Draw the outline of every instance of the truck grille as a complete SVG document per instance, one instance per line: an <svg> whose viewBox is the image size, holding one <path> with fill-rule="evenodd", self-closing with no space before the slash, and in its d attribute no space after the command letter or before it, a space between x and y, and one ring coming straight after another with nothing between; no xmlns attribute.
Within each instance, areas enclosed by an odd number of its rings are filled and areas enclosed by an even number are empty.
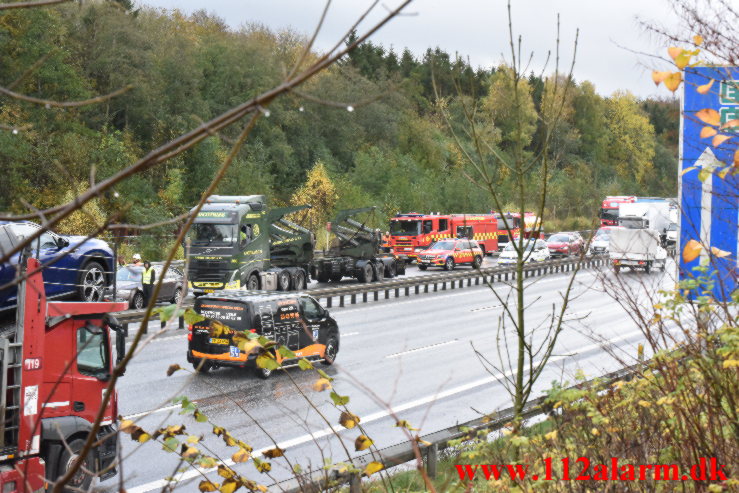
<svg viewBox="0 0 739 493"><path fill-rule="evenodd" d="M229 268L229 262L225 260L193 260L192 264L193 268L197 271L206 271L225 270Z"/></svg>
<svg viewBox="0 0 739 493"><path fill-rule="evenodd" d="M206 282L224 282L227 275L230 271L229 267L230 263L226 260L197 260L193 259L190 265L190 270L189 275L191 281Z"/></svg>

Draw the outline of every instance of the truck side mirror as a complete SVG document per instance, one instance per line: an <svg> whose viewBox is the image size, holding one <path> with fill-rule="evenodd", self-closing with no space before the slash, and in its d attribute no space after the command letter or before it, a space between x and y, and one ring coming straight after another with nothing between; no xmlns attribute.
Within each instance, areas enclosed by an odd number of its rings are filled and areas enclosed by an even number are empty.
<svg viewBox="0 0 739 493"><path fill-rule="evenodd" d="M107 314L104 320L112 332L113 330L116 334L116 356L115 365L117 366L124 358L126 353L125 346L126 331L124 327L114 316ZM126 370L124 368L120 375L122 376Z"/></svg>

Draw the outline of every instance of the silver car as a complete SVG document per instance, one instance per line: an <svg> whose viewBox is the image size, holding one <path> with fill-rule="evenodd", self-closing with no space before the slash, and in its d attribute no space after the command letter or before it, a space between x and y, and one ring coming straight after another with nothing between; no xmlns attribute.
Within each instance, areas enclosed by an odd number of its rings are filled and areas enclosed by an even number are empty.
<svg viewBox="0 0 739 493"><path fill-rule="evenodd" d="M144 299L142 279L143 273L143 268L136 266L126 266L118 269L116 276L116 301L127 301L129 305L129 309L140 309L144 308ZM182 298L184 291L183 273L177 269L170 268L164 278L157 300L157 302L164 302L179 303ZM153 265L157 283L161 276L162 266L158 265Z"/></svg>

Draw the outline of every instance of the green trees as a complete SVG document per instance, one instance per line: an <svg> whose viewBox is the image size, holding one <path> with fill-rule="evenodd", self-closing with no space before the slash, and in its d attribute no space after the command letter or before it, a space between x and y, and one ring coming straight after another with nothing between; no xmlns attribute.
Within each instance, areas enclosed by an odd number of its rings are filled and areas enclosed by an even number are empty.
<svg viewBox="0 0 739 493"><path fill-rule="evenodd" d="M15 89L40 98L71 100L107 93L131 84L131 91L100 104L76 108L48 108L7 98L0 99L0 122L10 130L0 129L0 163L7 192L0 197L0 210L20 211L21 198L40 208L61 202L66 192L90 180L89 171L94 164L96 180L110 176L160 144L280 81L280 67L296 57L306 40L300 33L272 33L259 26L230 30L222 20L199 11L192 16L143 8L133 11L129 2L96 3L10 11L0 18L0 84L7 87L39 60L44 61ZM485 130L504 153L520 140L526 153L533 153L541 146L541 122L535 117L552 81L532 74L519 82L523 100L521 116L511 111L511 88L505 86L506 67L478 69L436 47L417 58L407 49L390 49L367 42L339 65L314 78L297 93L275 102L235 161L217 192L238 194L265 193L278 203L288 203L315 162L323 162L328 177L337 184L337 205L351 207L377 205L381 222L397 211L485 212L494 207L481 191L468 187L464 162L454 141L442 131L441 105L460 118L464 100L477 103L493 123ZM603 195L615 192L674 196L677 104L673 101L640 101L624 93L603 98L587 80L573 86L550 148L554 189L547 210L548 218L593 215ZM236 131L232 129L204 141L171 163L118 186L119 199L100 197L102 212L121 211L121 222L134 223L174 217L188 210L208 183ZM511 185L506 176L498 177L502 201L512 202ZM445 94L456 95L437 103L433 84ZM523 132L513 133L515 118L521 118ZM586 193L572 194L586 181ZM175 224L162 233L173 233Z"/></svg>

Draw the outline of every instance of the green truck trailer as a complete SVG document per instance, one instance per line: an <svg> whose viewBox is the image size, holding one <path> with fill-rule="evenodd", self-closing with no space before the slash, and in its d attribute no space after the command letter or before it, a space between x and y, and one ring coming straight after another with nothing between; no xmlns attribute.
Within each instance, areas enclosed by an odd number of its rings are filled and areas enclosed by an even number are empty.
<svg viewBox="0 0 739 493"><path fill-rule="evenodd" d="M381 253L382 238L380 230L374 230L367 226L369 216L374 212L375 207L368 208L344 210L338 212L335 218L329 223L328 228L335 237L334 243L323 257L315 258L311 267L312 276L320 282L339 281L344 277L350 277L362 282L380 281L386 278L391 278L405 273L405 266L404 261L390 254ZM364 221L355 219L364 217Z"/></svg>
<svg viewBox="0 0 739 493"><path fill-rule="evenodd" d="M315 237L309 230L284 218L289 214L310 206L295 206L269 209L263 195L239 196L216 196L209 197L197 215L189 234L188 269L188 282L190 290L197 295L224 289L270 290L303 290L311 276L321 282L338 281L345 277L351 277L363 282L369 282L405 273L405 265L394 257L380 254L380 235L361 222L351 219L354 215L370 212L373 208L341 211L331 224L333 233L336 237L335 245L322 257L314 258Z"/></svg>

